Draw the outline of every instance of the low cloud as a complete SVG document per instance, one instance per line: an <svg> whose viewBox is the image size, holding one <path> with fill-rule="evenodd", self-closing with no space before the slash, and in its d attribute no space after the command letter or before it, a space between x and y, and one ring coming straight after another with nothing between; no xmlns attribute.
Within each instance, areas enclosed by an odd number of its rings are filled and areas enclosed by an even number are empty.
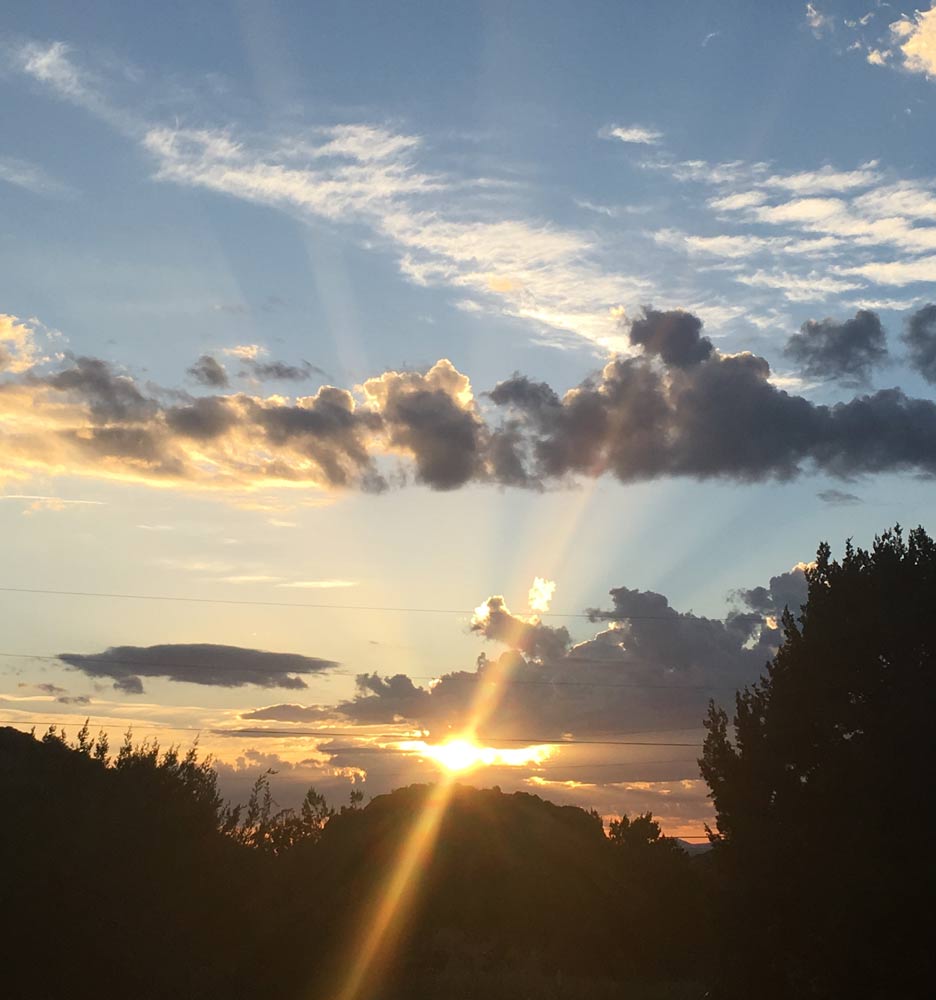
<svg viewBox="0 0 936 1000"><path fill-rule="evenodd" d="M36 344L34 327L13 315L0 313L0 372L17 373L25 372L40 360Z"/></svg>
<svg viewBox="0 0 936 1000"><path fill-rule="evenodd" d="M800 332L789 337L783 352L795 362L806 376L836 380L846 385L855 386L868 384L873 369L887 359L886 337L878 315L873 311L862 309L853 318L841 322L828 318L818 321L811 320L803 323Z"/></svg>
<svg viewBox="0 0 936 1000"><path fill-rule="evenodd" d="M246 720L312 723L330 718L371 725L409 724L427 730L433 740L477 724L479 738L496 745L497 740L557 740L568 734L581 739L609 733L680 731L700 727L710 697L729 702L733 690L755 681L780 642L779 620L785 606L797 614L806 597L805 564L773 577L766 586L732 592L732 608L722 620L675 610L663 594L621 587L610 591L611 607L589 611L591 621L606 625L585 641L574 643L566 627L546 625L535 616L513 615L499 596L490 597L477 609L470 629L502 650L480 655L474 669L448 672L425 688L403 673L385 678L376 673L357 676L357 695L330 708L283 703L243 714ZM485 706L479 723L478 705Z"/></svg>
<svg viewBox="0 0 936 1000"><path fill-rule="evenodd" d="M787 572L772 577L766 587L761 586L746 590L735 591L734 595L754 613L764 616L764 620L770 622L779 620L784 610L789 609L795 616L799 615L801 606L806 603L808 587L806 577L807 564L801 562Z"/></svg>
<svg viewBox="0 0 936 1000"><path fill-rule="evenodd" d="M254 721L275 721L293 723L307 723L318 722L334 717L334 713L328 709L318 706L304 706L292 703L284 703L270 706L241 714L242 719Z"/></svg>
<svg viewBox="0 0 936 1000"><path fill-rule="evenodd" d="M290 398L238 392L197 396L136 381L99 358L66 359L58 370L42 375L31 369L0 380L0 417L10 429L0 441L0 476L69 474L242 494L245 490L286 486L379 492L410 479L439 491L483 483L540 490L582 477L613 476L626 483L673 476L737 481L787 480L812 471L847 478L878 472L936 473L936 403L891 388L825 406L782 388L765 359L752 353L722 354L704 333L701 319L689 311L644 309L626 328L635 356L613 356L602 369L563 394L518 372L477 397L468 377L444 358L425 371L386 371L352 390L325 385L312 395ZM884 349L876 315L861 310L853 320L810 322L791 342L808 368L843 378L862 378ZM933 372L934 305L911 315L905 337L912 362L926 377Z"/></svg>
<svg viewBox="0 0 936 1000"><path fill-rule="evenodd" d="M825 503L835 506L846 506L859 504L863 502L861 498L855 494L834 488L821 491L816 496Z"/></svg>
<svg viewBox="0 0 936 1000"><path fill-rule="evenodd" d="M214 388L226 388L229 384L229 379L225 366L209 355L202 355L188 370L189 374L202 385Z"/></svg>
<svg viewBox="0 0 936 1000"><path fill-rule="evenodd" d="M63 653L58 656L62 662L92 678L110 678L115 689L127 694L143 693L143 677L230 688L252 685L268 688L302 689L307 686L301 675L318 674L338 666L335 661L301 655L206 643L178 643L144 647L134 646L111 647L100 653L92 654Z"/></svg>
<svg viewBox="0 0 936 1000"><path fill-rule="evenodd" d="M316 375L324 374L323 370L305 361L298 365L291 364L280 361L259 361L255 359L248 359L244 374L259 381L305 381Z"/></svg>
<svg viewBox="0 0 936 1000"><path fill-rule="evenodd" d="M931 304L923 307L908 317L905 331L902 338L907 348L908 355L907 362L915 370L930 384L936 384L936 305Z"/></svg>

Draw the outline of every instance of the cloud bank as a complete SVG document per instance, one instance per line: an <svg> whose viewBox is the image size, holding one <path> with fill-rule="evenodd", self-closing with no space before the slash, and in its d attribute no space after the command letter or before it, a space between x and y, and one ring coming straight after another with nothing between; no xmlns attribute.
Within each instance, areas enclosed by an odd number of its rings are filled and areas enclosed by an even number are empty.
<svg viewBox="0 0 936 1000"><path fill-rule="evenodd" d="M481 484L541 489L563 485L579 477L610 475L625 483L674 476L742 482L789 479L814 471L845 478L881 472L936 473L936 404L891 387L826 406L775 385L766 359L750 353L723 354L702 333L702 320L687 311L647 309L630 324L629 340L635 356L615 356L597 373L560 396L552 387L517 373L477 397L467 376L444 358L424 372L383 372L351 390L325 385L312 395L289 398L238 392L197 396L141 383L104 360L86 357L67 359L52 371L37 365L0 377L0 418L8 429L0 441L0 480L66 474L232 492L279 486L380 491L408 479L440 491ZM852 321L809 323L789 343L806 370L848 379L863 378L885 353L878 316L861 310ZM909 317L905 337L912 363L929 379L933 372L934 306L926 306ZM210 380L218 374L202 357L191 370Z"/></svg>
<svg viewBox="0 0 936 1000"><path fill-rule="evenodd" d="M434 740L460 731L472 721L477 703L496 691L496 704L486 715L479 737L489 741L592 738L611 733L676 730L699 727L709 699L729 700L731 691L755 681L780 642L778 620L787 606L797 615L807 596L804 564L772 578L768 585L731 594L735 608L721 621L674 609L663 594L620 587L610 591L611 607L589 611L590 620L608 625L588 640L574 644L566 627L549 626L536 618L512 614L500 596L491 596L476 612L471 629L489 642L506 648L492 658L482 653L474 670L446 673L427 688L405 676L358 675L356 696L331 708L288 703L268 706L242 715L247 720L307 723L336 718L359 724L409 724L426 729Z"/></svg>

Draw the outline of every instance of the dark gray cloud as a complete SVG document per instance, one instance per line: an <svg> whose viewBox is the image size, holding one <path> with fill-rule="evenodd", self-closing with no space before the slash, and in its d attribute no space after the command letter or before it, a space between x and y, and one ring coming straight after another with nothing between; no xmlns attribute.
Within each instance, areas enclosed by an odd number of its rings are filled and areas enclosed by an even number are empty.
<svg viewBox="0 0 936 1000"><path fill-rule="evenodd" d="M528 657L541 660L561 657L571 644L571 638L566 627L553 627L545 625L536 618L527 619L511 614L507 608L503 596L492 596L484 603L485 613L479 617L477 613L470 626L471 630L480 634L489 640L500 641Z"/></svg>
<svg viewBox="0 0 936 1000"><path fill-rule="evenodd" d="M391 447L410 452L416 467L417 479L437 490L451 490L485 476L486 429L471 399L468 380L447 361L440 361L425 374L415 372L389 373L365 383L365 390L378 405L385 423Z"/></svg>
<svg viewBox="0 0 936 1000"><path fill-rule="evenodd" d="M92 654L59 653L61 661L91 677L105 677L113 680L115 689L128 694L138 694L143 692L142 677L156 677L176 681L224 687L254 685L269 688L302 689L307 685L300 675L320 673L338 666L335 661L301 655L206 643L179 643L144 647L134 646L111 647L100 653Z"/></svg>
<svg viewBox="0 0 936 1000"><path fill-rule="evenodd" d="M741 601L756 614L775 619L779 619L786 607L797 617L802 606L806 603L808 588L804 564L800 564L789 571L772 577L767 587L761 586L749 589L741 589L733 592L733 596Z"/></svg>
<svg viewBox="0 0 936 1000"><path fill-rule="evenodd" d="M542 490L583 477L610 475L625 483L677 476L743 482L791 479L814 471L845 479L878 472L936 473L936 403L891 388L825 406L773 384L768 361L751 353L720 354L701 333L701 321L687 312L649 310L630 327L645 353L639 357L618 357L562 395L546 384L516 373L477 400L467 377L444 359L424 372L388 372L365 381L355 392L330 386L291 401L242 393L193 397L152 386L144 394L131 378L116 373L103 361L85 358L44 379L29 373L1 383L0 402L22 407L22 387L44 388L33 408L60 392L86 409L74 411L52 406L46 430L0 441L0 458L11 448L14 463L27 453L35 466L160 482L173 481L238 489L272 481L379 491L415 478L435 490L452 490L475 482ZM826 320L810 335L836 351L850 322L865 332L875 324L861 314L831 332ZM925 308L910 319L911 342L922 353L933 319ZM861 370L852 356L850 371Z"/></svg>
<svg viewBox="0 0 936 1000"><path fill-rule="evenodd" d="M409 677L399 674L386 678L373 674L362 674L356 677L357 695L353 700L339 703L335 712L358 723L391 723L401 720L419 718L428 707L430 695L426 690L415 685Z"/></svg>
<svg viewBox="0 0 936 1000"><path fill-rule="evenodd" d="M261 381L305 381L316 375L324 375L324 370L304 360L300 365L294 365L280 361L259 361L255 359L246 359L244 363L247 367L243 374Z"/></svg>
<svg viewBox="0 0 936 1000"><path fill-rule="evenodd" d="M205 441L220 437L236 426L239 421L239 414L225 397L205 396L194 400L187 405L170 407L165 410L165 421L171 431L180 436Z"/></svg>
<svg viewBox="0 0 936 1000"><path fill-rule="evenodd" d="M710 339L701 335L702 321L691 313L681 310L658 311L645 306L644 313L632 322L629 333L631 343L642 347L646 354L659 356L665 365L676 367L687 367L705 360L711 356L714 349Z"/></svg>
<svg viewBox="0 0 936 1000"><path fill-rule="evenodd" d="M902 338L907 348L909 365L913 368L929 383L936 383L936 304L929 304L922 307L908 318Z"/></svg>
<svg viewBox="0 0 936 1000"><path fill-rule="evenodd" d="M159 409L155 401L144 396L130 376L117 374L109 363L100 359L88 357L77 357L71 367L47 377L43 381L54 389L71 394L87 403L93 420L99 424L120 423L142 423L151 419Z"/></svg>
<svg viewBox="0 0 936 1000"><path fill-rule="evenodd" d="M859 504L863 502L861 498L855 494L837 489L832 488L818 492L816 496L824 502L834 506L845 506Z"/></svg>
<svg viewBox="0 0 936 1000"><path fill-rule="evenodd" d="M243 715L244 719L307 723L332 715L355 723L391 725L403 721L425 728L434 740L476 722L481 739L556 739L567 733L581 738L628 731L669 730L700 727L710 697L728 703L735 690L757 679L782 638L776 622L786 604L796 611L805 599L805 577L801 566L772 578L767 586L735 592L732 599L741 607L716 620L674 609L663 594L621 587L611 590L611 608L590 610L590 619L607 625L586 641L573 643L567 628L511 614L500 597L490 597L472 623L473 631L506 648L492 657L482 653L473 669L445 673L429 687L420 686L404 673L385 678L375 673L358 676L356 696L327 710L320 706L274 705ZM475 717L479 704L485 706L480 724Z"/></svg>
<svg viewBox="0 0 936 1000"><path fill-rule="evenodd" d="M714 355L690 367L660 371L640 359L614 359L597 378L587 380L558 400L547 388L517 375L494 388L489 398L507 410L528 455L527 475L540 482L575 474L596 476L608 471L624 482L667 476L730 479L736 481L789 480L806 471L821 471L847 479L863 473L908 470L936 474L936 403L910 398L898 389L887 389L830 406L816 404L770 383L768 362L752 354Z"/></svg>
<svg viewBox="0 0 936 1000"><path fill-rule="evenodd" d="M853 318L841 322L828 318L819 321L809 320L802 325L800 332L791 336L785 345L784 353L796 363L806 376L836 380L846 385L856 386L868 383L873 369L887 359L886 337L877 314L869 310L859 310Z"/></svg>
<svg viewBox="0 0 936 1000"><path fill-rule="evenodd" d="M58 703L69 705L83 705L90 704L90 697L83 695L70 695L66 689L52 683L26 683L20 682L17 686L20 688L29 688L55 697Z"/></svg>
<svg viewBox="0 0 936 1000"><path fill-rule="evenodd" d="M300 405L261 405L247 398L242 399L248 421L262 430L268 443L275 449L284 447L314 460L330 484L337 486L364 485L370 480L374 484L374 491L379 491L382 481L376 470L369 449L369 437L384 428L381 414L357 407L351 394L345 390L327 386ZM287 463L274 461L269 467L270 472L288 478L295 478Z"/></svg>
<svg viewBox="0 0 936 1000"><path fill-rule="evenodd" d="M241 719L257 721L274 721L304 723L320 722L325 719L334 718L334 711L318 706L304 706L292 703L284 703L270 706L241 714Z"/></svg>
<svg viewBox="0 0 936 1000"><path fill-rule="evenodd" d="M64 695L68 693L66 689L52 683L45 682L41 683L31 683L21 682L16 685L20 688L30 688L48 695L57 696Z"/></svg>
<svg viewBox="0 0 936 1000"><path fill-rule="evenodd" d="M213 388L226 388L229 384L229 379L225 366L210 355L204 354L187 370L194 379L202 385Z"/></svg>

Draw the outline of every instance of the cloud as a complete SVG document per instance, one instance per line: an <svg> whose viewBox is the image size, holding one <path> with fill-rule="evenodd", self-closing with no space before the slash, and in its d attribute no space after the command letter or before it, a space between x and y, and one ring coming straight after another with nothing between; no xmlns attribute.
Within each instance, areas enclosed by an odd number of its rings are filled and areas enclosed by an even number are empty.
<svg viewBox="0 0 936 1000"><path fill-rule="evenodd" d="M477 610L471 630L506 649L493 658L482 653L473 671L448 672L424 689L403 673L386 679L374 673L359 676L356 696L331 708L334 714L360 724L408 724L426 729L433 740L462 731L476 716L479 699L488 707L478 737L488 742L557 739L565 734L580 738L633 731L672 731L700 727L709 697L727 701L732 690L755 680L780 641L776 621L786 603L796 610L805 599L805 578L802 564L773 578L767 586L734 593L733 600L741 606L720 621L673 609L664 595L622 587L611 590L612 607L589 612L592 621L609 623L591 638L573 645L567 630L511 613L500 596L489 597ZM322 706L269 705L242 717L280 721L314 721L321 718ZM582 762L582 771L575 777L588 781L588 763ZM592 758L593 773L601 775L603 766Z"/></svg>
<svg viewBox="0 0 936 1000"><path fill-rule="evenodd" d="M475 611L469 628L489 640L502 642L533 659L549 659L561 656L571 644L571 637L564 627L553 627L545 625L535 616L529 618L513 615L509 610L502 596L492 596Z"/></svg>
<svg viewBox="0 0 936 1000"><path fill-rule="evenodd" d="M528 592L528 601L530 610L539 613L548 612L557 586L556 582L536 576Z"/></svg>
<svg viewBox="0 0 936 1000"><path fill-rule="evenodd" d="M908 364L922 375L925 380L931 384L936 384L936 304L927 304L908 317L902 338L908 350Z"/></svg>
<svg viewBox="0 0 936 1000"><path fill-rule="evenodd" d="M663 133L657 130L638 125L628 126L609 126L599 131L599 136L603 138L612 138L628 144L657 145L663 140Z"/></svg>
<svg viewBox="0 0 936 1000"><path fill-rule="evenodd" d="M284 703L242 713L241 718L246 720L257 721L273 721L293 723L307 723L318 722L334 717L334 713L329 709L318 706L303 706L296 704Z"/></svg>
<svg viewBox="0 0 936 1000"><path fill-rule="evenodd" d="M10 184L38 195L59 196L66 194L70 191L65 185L51 177L39 167L25 161L6 156L0 156L0 182Z"/></svg>
<svg viewBox="0 0 936 1000"><path fill-rule="evenodd" d="M88 357L77 357L70 367L39 380L51 388L77 397L87 403L92 422L103 425L113 423L136 424L144 423L155 415L157 408L156 403L143 395L132 378L115 372L110 364L100 359Z"/></svg>
<svg viewBox="0 0 936 1000"><path fill-rule="evenodd" d="M820 321L808 320L802 326L800 332L791 336L784 347L784 353L796 363L806 376L837 380L846 385L861 385L869 382L872 369L887 359L886 337L877 313L869 310L859 310L854 318L839 322L829 318Z"/></svg>
<svg viewBox="0 0 936 1000"><path fill-rule="evenodd" d="M364 382L362 389L369 403L382 414L389 437L390 447L402 449L410 454L415 462L418 479L436 489L444 490L453 489L479 477L483 467L484 427L476 408L468 378L456 370L449 360L441 360L424 374L416 372L388 372Z"/></svg>
<svg viewBox="0 0 936 1000"><path fill-rule="evenodd" d="M863 503L860 497L852 493L833 488L821 491L816 495L819 499L828 504L835 506L848 506Z"/></svg>
<svg viewBox="0 0 936 1000"><path fill-rule="evenodd" d="M225 367L212 356L206 354L201 356L188 370L189 374L202 385L213 388L226 388L229 384L229 378Z"/></svg>
<svg viewBox="0 0 936 1000"><path fill-rule="evenodd" d="M57 703L67 705L87 705L91 703L91 697L84 695L70 695L66 689L52 683L41 683L29 684L20 682L17 686L20 688L31 688L44 694L54 697Z"/></svg>
<svg viewBox="0 0 936 1000"><path fill-rule="evenodd" d="M616 331L607 311L648 287L644 278L606 271L597 260L591 235L520 217L506 217L502 203L493 217L487 199L490 186L483 177L473 181L421 170L415 162L424 145L424 139L372 124L348 124L312 130L313 142L293 138L239 139L227 131L150 128L143 145L156 160L158 180L209 189L252 202L266 204L308 220L319 218L368 226L377 241L398 253L402 274L419 285L442 284L473 294L471 303L604 344Z"/></svg>
<svg viewBox="0 0 936 1000"><path fill-rule="evenodd" d="M646 354L659 356L666 366L687 367L707 359L713 353L713 345L709 339L701 336L702 321L697 317L683 310L658 311L646 307L643 314L632 322L629 334L631 343L642 348Z"/></svg>
<svg viewBox="0 0 936 1000"><path fill-rule="evenodd" d="M482 483L537 489L569 483L575 478L611 475L626 483L663 477L718 478L742 482L792 478L811 471L846 477L877 472L936 472L936 404L893 388L825 406L788 391L793 382L775 379L766 360L750 353L725 354L714 349L699 317L687 311L646 309L624 330L643 356L613 358L600 370L560 396L552 387L517 373L477 397L467 376L444 358L425 371L383 372L351 390L324 385L313 395L291 398L230 393L197 397L147 384L146 388L100 359L78 358L43 376L29 370L0 382L0 416L9 430L0 441L0 474L16 480L39 474L70 474L221 492L246 503L244 492L258 488L355 489L376 493L412 478L438 491ZM805 326L801 357L816 370L852 377L864 373L878 345L876 320L861 313L840 327L827 321ZM927 306L909 324L921 358L927 330Z"/></svg>
<svg viewBox="0 0 936 1000"><path fill-rule="evenodd" d="M812 2L806 4L805 10L806 22L815 37L820 38L828 31L833 30L833 22L831 17L820 12Z"/></svg>
<svg viewBox="0 0 936 1000"><path fill-rule="evenodd" d="M16 316L0 313L0 372L20 373L28 370L40 361L36 347L34 327L20 321Z"/></svg>
<svg viewBox="0 0 936 1000"><path fill-rule="evenodd" d="M430 693L414 684L410 678L400 674L385 679L375 674L360 674L356 679L358 693L352 700L339 703L333 712L359 724L384 723L393 723L403 720L420 718L426 711L431 699Z"/></svg>
<svg viewBox="0 0 936 1000"><path fill-rule="evenodd" d="M307 685L300 675L321 673L337 666L335 661L301 655L206 643L178 643L144 647L134 646L111 647L98 654L61 653L59 660L93 678L109 678L113 680L115 689L128 694L143 693L142 677L146 677L221 687L237 687L252 685L268 688L302 689Z"/></svg>
<svg viewBox="0 0 936 1000"><path fill-rule="evenodd" d="M243 361L254 361L262 354L266 352L265 348L256 344L244 344L222 349L224 354L237 358Z"/></svg>
<svg viewBox="0 0 936 1000"><path fill-rule="evenodd" d="M936 5L925 11L915 11L912 16L904 15L890 25L891 42L901 54L903 67L910 72L920 73L930 77L936 77Z"/></svg>
<svg viewBox="0 0 936 1000"><path fill-rule="evenodd" d="M325 374L321 369L307 361L297 365L275 360L271 361L260 360L260 355L265 354L267 349L255 344L230 347L223 349L223 353L238 359L244 368L237 374L257 382L274 381L306 381L316 374ZM204 354L188 369L188 373L202 385L212 388L227 388L230 383L228 372L224 365L211 355Z"/></svg>
<svg viewBox="0 0 936 1000"><path fill-rule="evenodd" d="M808 589L806 575L808 564L799 563L789 571L771 577L768 586L737 590L733 594L755 613L763 616L765 621L777 621L785 609L789 609L795 616L799 615L800 609L806 602Z"/></svg>
<svg viewBox="0 0 936 1000"><path fill-rule="evenodd" d="M880 284L901 287L920 282L931 283L936 281L936 254L909 260L901 260L880 262L876 261L860 265L840 268L840 273L847 275L859 275Z"/></svg>
<svg viewBox="0 0 936 1000"><path fill-rule="evenodd" d="M662 157L642 164L648 169L663 171L679 183L703 184L713 190L706 201L722 231L702 235L666 229L649 234L659 245L694 255L704 254L737 263L731 274L737 284L778 291L791 302L818 301L845 291L863 288L869 283L900 286L933 278L932 254L936 247L936 226L930 224L936 216L933 178L897 179L879 169L878 161L869 161L847 171L828 164L813 170L782 172L763 162L735 161L714 164L704 161L672 161ZM881 248L887 256L877 261Z"/></svg>
<svg viewBox="0 0 936 1000"><path fill-rule="evenodd" d="M306 361L297 366L280 361L261 362L251 358L247 363L248 365L246 373L258 381L306 381L316 374L324 374L322 370Z"/></svg>

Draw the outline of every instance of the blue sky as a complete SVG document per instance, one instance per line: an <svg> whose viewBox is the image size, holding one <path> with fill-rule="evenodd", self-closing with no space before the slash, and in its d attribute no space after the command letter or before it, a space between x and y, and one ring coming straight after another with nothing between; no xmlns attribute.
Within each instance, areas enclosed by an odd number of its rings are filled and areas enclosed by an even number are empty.
<svg viewBox="0 0 936 1000"><path fill-rule="evenodd" d="M748 351L770 363L767 385L816 407L899 386L907 398L931 399L932 387L900 338L909 320L935 298L936 184L930 138L936 131L936 13L867 3L542 3L8 4L0 18L4 142L0 165L0 346L8 356L0 476L6 586L452 610L451 614L330 611L5 594L2 614L7 652L92 654L111 647L210 642L340 660L341 673L310 679L302 703L324 708L355 697L355 673L438 677L504 650L482 624L470 631L470 609L497 593L523 615L534 575L557 582L554 611L608 606L608 590L623 586L665 594L679 611L724 617L735 589L758 586L813 555L818 540L863 542L893 522L927 524L932 507L931 454L900 462L816 456L762 472L685 464L652 476L566 470L516 489L486 467L442 489L421 471L417 431L391 422L395 396L429 387L469 420L494 428L490 390L517 371L563 395L617 356L642 358L631 328L647 306L698 316L717 360ZM355 412L387 423L359 431L371 470L391 488L369 493L361 464L343 487L295 450L247 453L248 429L219 444L183 446L184 473L114 452L90 460L80 445L103 421L60 377L80 357L95 358L162 430L201 397L230 396L240 419L338 388ZM25 721L79 713L173 725L235 726L249 710L294 701L293 692L198 684L157 676L136 699L57 662L11 658L0 678L3 711ZM858 311L870 312L888 355L847 378L791 355L787 341L805 323L830 317L846 349ZM550 794L613 809L654 807L676 788L557 776ZM278 753L295 781L346 782L347 773L308 757L308 740L237 744L245 777L260 753ZM693 783L670 825L697 824L705 808ZM204 355L224 366L226 384L207 385L188 370ZM571 642L595 642L596 624L570 619ZM285 477L257 471L268 459L289 466ZM420 380L442 358L469 383L443 371ZM772 449L769 421L751 450ZM231 741L211 748L234 761ZM357 459L341 453L342 477Z"/></svg>

